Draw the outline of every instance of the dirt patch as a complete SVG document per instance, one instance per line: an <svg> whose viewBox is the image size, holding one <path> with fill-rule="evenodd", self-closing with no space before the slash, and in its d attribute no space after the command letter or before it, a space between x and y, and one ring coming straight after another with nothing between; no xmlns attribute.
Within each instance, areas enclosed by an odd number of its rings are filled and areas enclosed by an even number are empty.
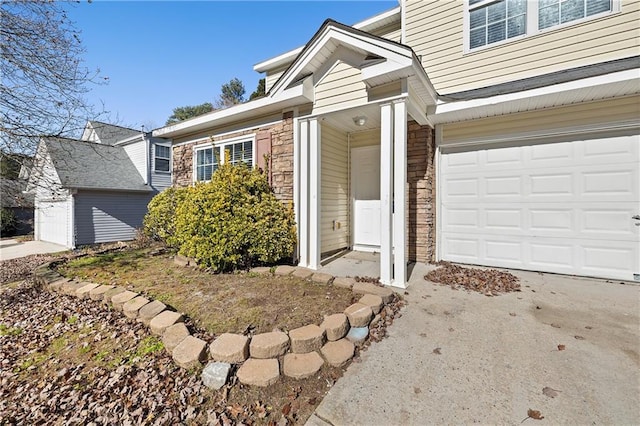
<svg viewBox="0 0 640 426"><path fill-rule="evenodd" d="M442 262L438 268L428 273L424 278L429 281L449 286L453 289L458 289L463 288L467 290L475 291L490 296L495 296L501 293L506 293L516 291L520 291L519 279L511 273L501 271L494 269L484 269L467 268L446 262Z"/></svg>
<svg viewBox="0 0 640 426"><path fill-rule="evenodd" d="M186 314L193 319L195 326L215 335L225 332L242 333L253 333L270 332L275 328L289 330L312 323L321 324L324 315L341 312L352 303L354 296L349 289L316 284L290 276L274 276L270 274L237 273L233 274L213 274L197 268L187 268L174 264L171 255L164 253L150 257L148 249L139 249L85 257L71 261L58 268L63 275L103 284L124 285L128 288L148 295Z"/></svg>

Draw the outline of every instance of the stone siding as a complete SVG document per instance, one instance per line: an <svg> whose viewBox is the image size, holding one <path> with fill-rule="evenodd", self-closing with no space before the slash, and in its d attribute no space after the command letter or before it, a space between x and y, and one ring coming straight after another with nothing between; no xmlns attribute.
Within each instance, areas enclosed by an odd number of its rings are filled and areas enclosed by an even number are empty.
<svg viewBox="0 0 640 426"><path fill-rule="evenodd" d="M435 260L435 240L436 190L434 158L435 154L435 139L434 130L428 126L422 126L411 120L408 124L407 162L408 196L409 209L408 256L410 261L430 262Z"/></svg>
<svg viewBox="0 0 640 426"><path fill-rule="evenodd" d="M270 155L270 161L268 173L269 180L278 199L282 201L292 201L293 197L293 114L289 112L283 114L283 119L280 123L270 126L261 127L212 138L215 143L245 135L256 134L256 165L263 170L265 166L264 154ZM196 146L201 145L206 142L193 143L173 147L173 185L180 187L188 186L193 184L193 153Z"/></svg>

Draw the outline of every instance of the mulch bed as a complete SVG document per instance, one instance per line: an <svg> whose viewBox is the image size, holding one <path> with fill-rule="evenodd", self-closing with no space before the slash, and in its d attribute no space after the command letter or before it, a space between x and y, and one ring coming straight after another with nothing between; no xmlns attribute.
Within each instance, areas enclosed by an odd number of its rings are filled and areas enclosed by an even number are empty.
<svg viewBox="0 0 640 426"><path fill-rule="evenodd" d="M449 286L453 289L464 289L481 293L490 296L496 296L501 293L516 292L520 291L519 279L510 273L492 269L467 268L446 262L440 262L438 268L428 273L424 278L429 281Z"/></svg>

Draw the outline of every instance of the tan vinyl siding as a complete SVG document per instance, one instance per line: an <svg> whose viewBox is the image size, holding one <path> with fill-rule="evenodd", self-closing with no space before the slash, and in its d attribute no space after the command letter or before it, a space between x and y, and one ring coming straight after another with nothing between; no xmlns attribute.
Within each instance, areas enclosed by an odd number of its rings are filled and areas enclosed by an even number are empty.
<svg viewBox="0 0 640 426"><path fill-rule="evenodd" d="M330 111L334 109L339 105L341 109L363 104L367 102L367 91L366 86L362 81L361 71L341 61L339 61L333 69L322 78L315 88L315 94L314 113L320 113Z"/></svg>
<svg viewBox="0 0 640 426"><path fill-rule="evenodd" d="M321 252L326 253L347 247L349 243L349 224L348 165L348 147L347 134L338 131L323 123L321 133ZM340 224L340 228L333 229L333 220Z"/></svg>
<svg viewBox="0 0 640 426"><path fill-rule="evenodd" d="M538 131L551 131L555 129L559 131L570 129L609 123L640 121L640 96L632 96L630 97L600 101L523 113L450 124L443 127L443 142L471 141L491 138L495 136L510 135L514 136L531 134Z"/></svg>
<svg viewBox="0 0 640 426"><path fill-rule="evenodd" d="M638 24L640 17L640 1L624 1L619 12L559 27L500 44L464 54L463 1L429 1L407 0L406 13L406 43L413 48L417 55L422 56L422 63L439 93L445 94L488 86L563 70L638 55L640 47Z"/></svg>
<svg viewBox="0 0 640 426"><path fill-rule="evenodd" d="M282 75L290 64L286 65L269 71L268 70L265 76L265 92L268 92Z"/></svg>
<svg viewBox="0 0 640 426"><path fill-rule="evenodd" d="M356 133L352 133L350 136L350 148L356 148L377 145L380 143L380 129L376 129L372 130L369 130Z"/></svg>

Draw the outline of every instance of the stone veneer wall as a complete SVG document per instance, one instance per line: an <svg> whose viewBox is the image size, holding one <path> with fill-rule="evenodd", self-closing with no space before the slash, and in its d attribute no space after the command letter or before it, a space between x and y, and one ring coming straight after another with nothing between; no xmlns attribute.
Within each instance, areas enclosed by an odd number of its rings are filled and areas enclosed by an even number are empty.
<svg viewBox="0 0 640 426"><path fill-rule="evenodd" d="M435 240L436 190L434 156L435 152L435 139L434 130L428 126L422 126L414 121L408 122L407 165L409 215L408 256L410 261L430 262L435 260Z"/></svg>
<svg viewBox="0 0 640 426"><path fill-rule="evenodd" d="M292 112L285 112L280 123L266 127L259 127L246 131L225 135L221 137L214 137L212 141L217 142L249 134L256 134L256 149L257 153L256 162L258 167L264 168L264 161L263 154L271 153L270 169L268 174L269 180L278 199L282 201L293 201L293 116ZM193 155L194 147L199 144L194 143L173 147L173 185L180 187L192 185L193 181Z"/></svg>

